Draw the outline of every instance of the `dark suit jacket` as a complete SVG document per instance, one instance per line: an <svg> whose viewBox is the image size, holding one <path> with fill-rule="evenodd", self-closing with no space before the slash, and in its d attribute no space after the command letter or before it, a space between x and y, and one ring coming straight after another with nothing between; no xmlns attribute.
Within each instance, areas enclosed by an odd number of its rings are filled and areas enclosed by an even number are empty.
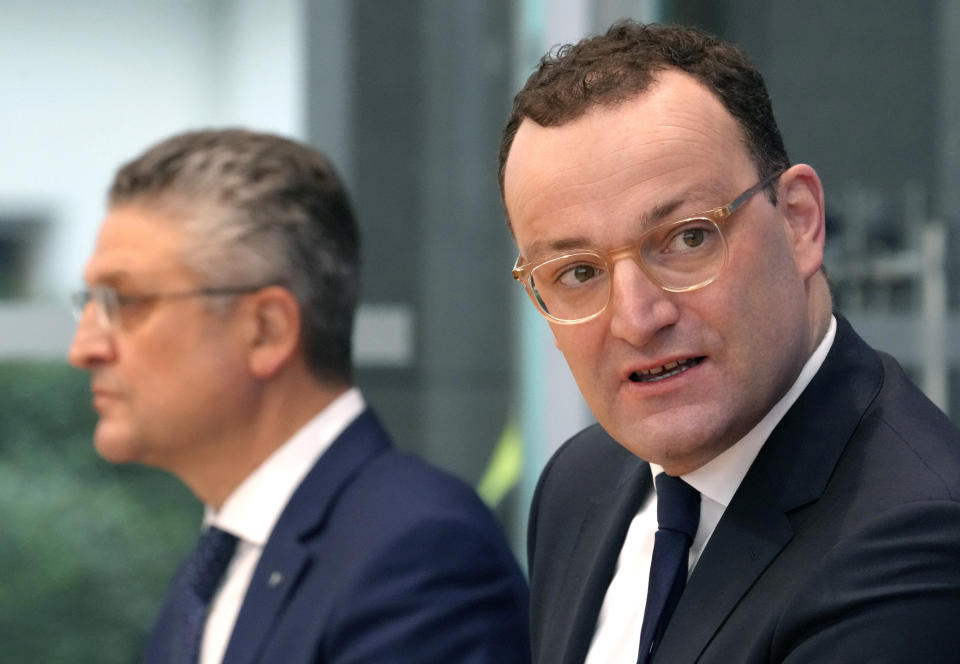
<svg viewBox="0 0 960 664"><path fill-rule="evenodd" d="M768 439L725 512L693 572L655 656L656 663L771 663L960 662L960 431L909 382L893 358L875 353L839 315L836 340L823 366ZM558 451L543 472L533 501L528 543L531 578L531 613L534 660L543 664L582 663L594 633L597 617L630 521L652 486L648 465L622 448L597 425L577 434Z"/></svg>
<svg viewBox="0 0 960 664"><path fill-rule="evenodd" d="M318 461L291 498L269 538L246 595L223 661L228 664L375 663L520 663L529 661L527 585L492 516L470 489L458 481L395 449L373 414L367 411L351 424ZM173 662L165 639L173 619L168 600L146 651L146 663Z"/></svg>

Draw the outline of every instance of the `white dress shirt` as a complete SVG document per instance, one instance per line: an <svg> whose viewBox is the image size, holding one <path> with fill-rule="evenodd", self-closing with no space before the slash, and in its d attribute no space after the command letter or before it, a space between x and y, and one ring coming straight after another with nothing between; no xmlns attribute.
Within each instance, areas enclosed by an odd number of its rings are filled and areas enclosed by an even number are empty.
<svg viewBox="0 0 960 664"><path fill-rule="evenodd" d="M269 536L290 498L305 476L331 444L366 407L359 389L351 388L314 417L252 472L230 495L218 512L207 507L203 526L214 525L239 537L238 545L220 587L211 602L201 646L200 664L219 664L223 657L244 597Z"/></svg>
<svg viewBox="0 0 960 664"><path fill-rule="evenodd" d="M658 527L655 490L642 506L631 522L619 555L615 574L607 590L598 618L597 627L584 664L636 664L655 535ZM741 440L698 469L680 477L701 493L700 514L698 529L690 548L688 574L692 571L730 501L770 434L812 379L826 358L836 333L836 319L832 317L826 334L806 363L791 388ZM661 471L660 467L650 463L654 478Z"/></svg>

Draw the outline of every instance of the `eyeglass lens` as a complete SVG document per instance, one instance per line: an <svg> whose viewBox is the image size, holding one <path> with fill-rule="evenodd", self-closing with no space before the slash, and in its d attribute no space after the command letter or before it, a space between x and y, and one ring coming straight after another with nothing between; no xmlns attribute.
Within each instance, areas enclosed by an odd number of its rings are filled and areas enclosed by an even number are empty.
<svg viewBox="0 0 960 664"><path fill-rule="evenodd" d="M539 265L531 272L528 285L536 303L544 312L561 321L573 321L594 316L605 308L610 297L613 263L622 258L630 257L662 288L672 291L692 290L716 278L724 262L726 249L722 235L716 223L706 218L693 218L651 229L638 244L613 253L606 257L594 252L581 252L558 257Z"/></svg>
<svg viewBox="0 0 960 664"><path fill-rule="evenodd" d="M98 324L105 330L109 330L112 326L116 311L117 293L109 288L99 286L89 290L76 292L71 297L74 319L79 323L83 316L87 306L91 301L95 305Z"/></svg>

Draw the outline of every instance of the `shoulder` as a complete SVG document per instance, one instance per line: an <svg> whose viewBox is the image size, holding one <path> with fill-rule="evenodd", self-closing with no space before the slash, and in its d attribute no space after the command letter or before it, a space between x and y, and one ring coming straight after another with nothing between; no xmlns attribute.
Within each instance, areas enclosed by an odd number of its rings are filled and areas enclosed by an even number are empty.
<svg viewBox="0 0 960 664"><path fill-rule="evenodd" d="M646 463L622 447L600 425L593 425L574 435L557 450L541 472L531 504L528 528L528 560L532 561L539 541L545 537L546 549L551 551L556 542L552 539L557 536L569 536L570 523L578 523L596 500L614 493L626 492L632 494L636 492L638 475Z"/></svg>
<svg viewBox="0 0 960 664"><path fill-rule="evenodd" d="M293 603L306 614L320 616L324 625L321 648L330 661L457 662L463 652L479 661L521 662L526 651L527 587L521 571L492 513L462 480L384 443L353 465L317 521L307 531L283 533L286 538L293 536L311 563L300 578ZM311 490L300 494L298 511L310 510ZM508 634L507 642L498 641L498 634Z"/></svg>
<svg viewBox="0 0 960 664"><path fill-rule="evenodd" d="M503 536L493 515L468 485L458 477L431 465L416 456L399 451L391 446L385 446L358 466L331 502L324 529L327 534L344 531L354 541L369 550L408 537L413 531L422 535L431 530L464 531L502 547Z"/></svg>
<svg viewBox="0 0 960 664"><path fill-rule="evenodd" d="M416 457L391 449L371 460L342 493L331 513L328 531L330 538L342 538L351 549L360 553L350 562L360 572L365 563L374 568L387 559L391 566L404 559L412 566L459 569L468 574L487 567L499 567L520 578L519 569L493 514L470 487L458 478L428 464Z"/></svg>
<svg viewBox="0 0 960 664"><path fill-rule="evenodd" d="M773 642L778 658L802 661L953 661L960 641L953 619L960 607L960 447L960 432L950 419L911 382L895 359L878 352L879 385L858 419L819 502L796 512L793 550L805 552L803 579L785 606Z"/></svg>
<svg viewBox="0 0 960 664"><path fill-rule="evenodd" d="M960 503L953 500L916 500L897 504L864 518L842 534L833 546L823 552L813 572L790 599L779 619L771 647L777 661L901 661L954 662L960 643L960 633L956 628L956 616L960 608Z"/></svg>
<svg viewBox="0 0 960 664"><path fill-rule="evenodd" d="M528 591L526 581L493 515L465 482L412 456L390 449L372 459L343 492L331 515L329 530L316 548L325 561L336 558L339 579L331 582L324 569L322 583L339 597L330 621L330 660L359 661L430 662L460 661L460 656L479 661L525 662L528 651Z"/></svg>
<svg viewBox="0 0 960 664"><path fill-rule="evenodd" d="M888 494L906 501L928 499L960 500L960 432L950 419L909 380L898 363L888 355L880 353L883 369L883 383L876 397L861 419L845 453L844 466L851 466L850 461L856 461L856 473L870 481L870 485L876 488L886 486Z"/></svg>
<svg viewBox="0 0 960 664"><path fill-rule="evenodd" d="M946 493L956 500L960 500L960 431L950 419L935 405L907 378L899 364L889 355L880 353L884 369L884 384L877 400L864 419L864 426L872 425L877 435L883 435L902 448L904 457L921 466L931 479L937 481Z"/></svg>
<svg viewBox="0 0 960 664"><path fill-rule="evenodd" d="M847 495L847 501L868 500L871 511L917 498L960 498L960 432L950 419L913 384L893 358L870 347L842 317L838 316L837 337L822 367L767 441L754 465L765 468L787 507L795 507L815 499L822 492Z"/></svg>
<svg viewBox="0 0 960 664"><path fill-rule="evenodd" d="M388 531L409 526L413 522L425 519L443 519L474 522L486 526L493 525L492 516L471 488L459 478L426 462L417 456L396 450L390 435L372 410L368 409L351 423L316 463L291 500L289 511L315 514L321 504L326 524L362 516L365 522L381 526ZM298 526L317 517L308 515L299 520Z"/></svg>
<svg viewBox="0 0 960 664"><path fill-rule="evenodd" d="M537 512L543 502L549 503L548 508L556 501L563 502L565 496L583 502L590 492L608 490L620 480L628 477L637 468L645 463L616 442L598 423L581 431L562 444L547 463L540 475L534 496L532 510Z"/></svg>
<svg viewBox="0 0 960 664"><path fill-rule="evenodd" d="M552 456L541 473L540 484L551 483L561 483L573 475L583 476L584 469L589 469L590 476L598 476L607 481L610 475L618 475L623 469L625 463L640 462L637 458L618 443L597 423L576 434L562 444Z"/></svg>

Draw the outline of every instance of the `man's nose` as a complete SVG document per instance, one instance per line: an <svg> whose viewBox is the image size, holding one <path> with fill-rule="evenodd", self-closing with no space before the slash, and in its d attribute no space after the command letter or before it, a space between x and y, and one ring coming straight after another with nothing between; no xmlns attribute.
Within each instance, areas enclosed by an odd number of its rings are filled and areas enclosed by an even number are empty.
<svg viewBox="0 0 960 664"><path fill-rule="evenodd" d="M681 313L675 301L676 295L662 290L641 268L633 259L625 258L614 263L609 306L611 310L610 326L613 335L626 341L636 347L642 347L647 343L662 329L676 323Z"/></svg>
<svg viewBox="0 0 960 664"><path fill-rule="evenodd" d="M111 361L115 355L115 350L111 334L103 329L99 321L95 303L90 302L86 306L79 320L68 354L68 362L76 368L87 369L102 363Z"/></svg>

